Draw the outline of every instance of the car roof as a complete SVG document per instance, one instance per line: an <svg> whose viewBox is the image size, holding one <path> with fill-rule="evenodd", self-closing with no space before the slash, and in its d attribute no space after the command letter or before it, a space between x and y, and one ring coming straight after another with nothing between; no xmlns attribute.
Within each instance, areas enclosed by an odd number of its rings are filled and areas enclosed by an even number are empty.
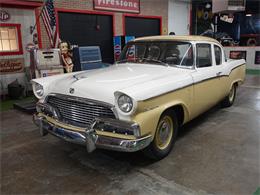
<svg viewBox="0 0 260 195"><path fill-rule="evenodd" d="M216 40L212 38L203 36L198 36L194 35L190 36L186 35L188 36L171 35L164 35L160 36L149 36L145 37L137 38L134 40L135 42L138 41L205 41L217 43L219 44L220 43Z"/></svg>

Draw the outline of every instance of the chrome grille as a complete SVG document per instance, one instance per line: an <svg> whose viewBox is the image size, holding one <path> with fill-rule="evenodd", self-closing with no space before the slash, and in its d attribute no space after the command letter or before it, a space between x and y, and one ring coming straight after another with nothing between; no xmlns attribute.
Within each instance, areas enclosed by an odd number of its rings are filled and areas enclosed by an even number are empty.
<svg viewBox="0 0 260 195"><path fill-rule="evenodd" d="M115 118L115 116L113 112L109 106L96 101L87 99L79 98L71 96L59 95L52 95L47 97L47 103L54 107L59 111L63 121L69 123L69 124L78 126L83 127L89 127L93 122L96 117Z"/></svg>

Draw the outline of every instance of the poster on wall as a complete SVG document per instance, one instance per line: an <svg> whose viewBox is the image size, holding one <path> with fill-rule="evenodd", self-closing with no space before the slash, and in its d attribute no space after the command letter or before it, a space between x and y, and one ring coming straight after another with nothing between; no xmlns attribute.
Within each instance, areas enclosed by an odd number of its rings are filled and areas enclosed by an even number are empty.
<svg viewBox="0 0 260 195"><path fill-rule="evenodd" d="M114 11L126 12L135 13L140 13L140 0L93 0L94 8L95 9L99 10Z"/></svg>
<svg viewBox="0 0 260 195"><path fill-rule="evenodd" d="M115 61L118 61L121 53L122 48L121 41L121 36L116 36L113 38L114 46L114 57Z"/></svg>
<svg viewBox="0 0 260 195"><path fill-rule="evenodd" d="M24 59L22 58L16 58L14 59L0 59L0 74L4 74L17 73L22 72L24 69Z"/></svg>
<svg viewBox="0 0 260 195"><path fill-rule="evenodd" d="M256 65L260 65L260 51L256 51L255 54L255 63Z"/></svg>
<svg viewBox="0 0 260 195"><path fill-rule="evenodd" d="M232 59L245 59L246 61L246 51L230 51L230 53L229 58Z"/></svg>

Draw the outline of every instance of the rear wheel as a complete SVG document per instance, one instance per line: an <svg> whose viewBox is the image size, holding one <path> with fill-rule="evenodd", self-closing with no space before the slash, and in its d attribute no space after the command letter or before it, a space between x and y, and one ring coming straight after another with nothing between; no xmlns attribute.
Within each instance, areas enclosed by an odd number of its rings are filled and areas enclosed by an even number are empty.
<svg viewBox="0 0 260 195"><path fill-rule="evenodd" d="M223 103L221 103L223 107L228 107L232 106L235 100L236 94L236 84L233 84L231 88L229 93L222 102Z"/></svg>
<svg viewBox="0 0 260 195"><path fill-rule="evenodd" d="M154 139L150 145L144 150L145 154L150 158L157 160L159 160L167 156L171 150L175 142L177 136L178 130L178 122L176 114L174 111L167 111L160 117L155 134Z"/></svg>

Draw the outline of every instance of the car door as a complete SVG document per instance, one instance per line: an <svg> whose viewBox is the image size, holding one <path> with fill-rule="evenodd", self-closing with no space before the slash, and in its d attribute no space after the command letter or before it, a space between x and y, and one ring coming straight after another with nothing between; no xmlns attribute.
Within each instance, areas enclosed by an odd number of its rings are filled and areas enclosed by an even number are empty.
<svg viewBox="0 0 260 195"><path fill-rule="evenodd" d="M220 89L221 91L220 82L220 68L216 67L216 65L213 53L213 45L208 43L197 43L195 46L195 54L196 58L195 63L195 70L192 74L194 85L193 84L194 89L193 100L193 115L194 117L198 115L211 107L215 104L220 100Z"/></svg>
<svg viewBox="0 0 260 195"><path fill-rule="evenodd" d="M221 100L228 94L230 89L229 88L230 85L229 84L228 72L229 68L225 62L225 58L223 50L219 45L213 44L213 48L212 46L213 52L213 63L217 66L215 66L217 73L216 73L218 78L219 86L219 99Z"/></svg>

